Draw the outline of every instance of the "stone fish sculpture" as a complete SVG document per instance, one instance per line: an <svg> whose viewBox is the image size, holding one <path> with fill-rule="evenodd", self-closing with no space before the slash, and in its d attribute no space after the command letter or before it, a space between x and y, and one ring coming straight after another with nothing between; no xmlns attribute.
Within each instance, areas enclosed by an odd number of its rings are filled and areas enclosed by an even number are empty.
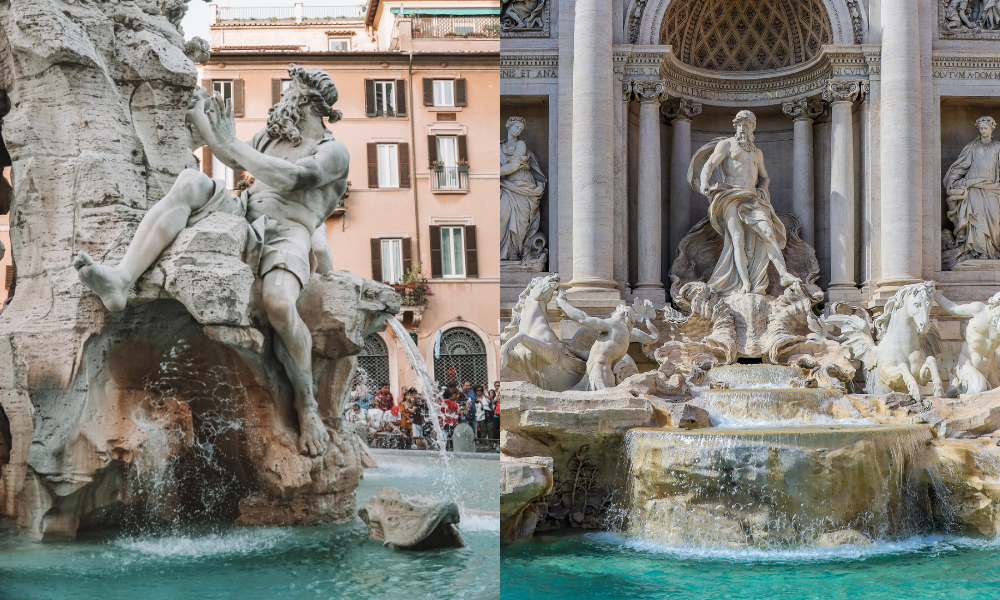
<svg viewBox="0 0 1000 600"><path fill-rule="evenodd" d="M461 518L457 505L450 501L435 502L424 498L403 496L397 488L383 487L379 493L371 498L369 504L359 509L358 514L368 527L370 539L383 540L383 545L405 550L427 550L443 548L460 548L466 546L457 526Z"/></svg>

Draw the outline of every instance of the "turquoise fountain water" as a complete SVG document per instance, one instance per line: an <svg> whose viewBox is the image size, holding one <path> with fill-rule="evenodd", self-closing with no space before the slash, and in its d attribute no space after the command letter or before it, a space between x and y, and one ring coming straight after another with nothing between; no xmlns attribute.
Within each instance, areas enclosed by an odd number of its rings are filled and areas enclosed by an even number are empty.
<svg viewBox="0 0 1000 600"><path fill-rule="evenodd" d="M468 546L458 550L407 553L392 550L369 538L366 526L358 519L342 524L296 528L252 528L191 526L160 534L131 535L117 532L82 534L76 542L40 544L18 536L12 524L0 524L0 600L55 599L94 600L149 598L179 600L235 599L244 600L355 598L441 598L494 599L500 597L499 558L499 501L495 490L499 475L499 461L452 458L451 463L454 480L461 490L462 534ZM437 455L414 452L405 456L376 455L380 468L366 470L357 494L361 504L387 484L412 495L444 494L443 465Z"/></svg>
<svg viewBox="0 0 1000 600"><path fill-rule="evenodd" d="M1000 541L933 534L948 529L948 523L937 523L942 495L932 473L922 472L916 457L932 437L926 425L879 425L866 420L840 392L789 385L802 372L784 367L735 366L711 371L713 383L698 391L693 403L709 411L714 427L689 431L663 428L633 429L624 437L622 470L627 474L621 509L625 516L620 532L542 535L503 547L500 572L508 583L504 598L578 599L583 597L760 600L849 599L996 598L1000 575Z"/></svg>

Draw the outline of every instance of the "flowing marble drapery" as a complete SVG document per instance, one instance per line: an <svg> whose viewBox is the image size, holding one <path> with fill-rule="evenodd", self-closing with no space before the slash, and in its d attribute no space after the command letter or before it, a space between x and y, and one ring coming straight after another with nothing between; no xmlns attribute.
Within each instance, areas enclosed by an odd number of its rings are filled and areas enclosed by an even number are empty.
<svg viewBox="0 0 1000 600"><path fill-rule="evenodd" d="M1000 141L985 142L978 138L965 147L954 164L949 168L945 180L945 187L948 191L948 216L954 225L954 239L961 254L970 258L1000 258Z"/></svg>
<svg viewBox="0 0 1000 600"><path fill-rule="evenodd" d="M521 260L530 254L529 241L538 232L540 224L540 215L539 206L547 180L542 172L534 155L526 146L523 141L519 140L512 144L501 142L501 180L500 184L501 248L501 260ZM518 165L515 170L506 175L502 174L514 165Z"/></svg>

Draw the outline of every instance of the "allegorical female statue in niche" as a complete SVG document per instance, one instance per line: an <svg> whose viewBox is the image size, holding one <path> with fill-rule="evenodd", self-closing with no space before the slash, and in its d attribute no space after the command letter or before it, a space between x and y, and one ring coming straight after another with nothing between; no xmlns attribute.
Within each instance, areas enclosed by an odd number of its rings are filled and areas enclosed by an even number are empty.
<svg viewBox="0 0 1000 600"><path fill-rule="evenodd" d="M948 215L953 224L954 247L945 251L945 263L947 267L963 260L975 258L1000 259L1000 172L1000 143L991 138L997 122L991 117L985 116L976 120L980 136L965 146L955 163L948 169L944 182L947 191Z"/></svg>
<svg viewBox="0 0 1000 600"><path fill-rule="evenodd" d="M538 233L540 222L539 204L547 181L540 169L535 156L519 138L525 127L525 120L520 117L510 117L507 121L508 138L501 143L500 185L501 245L501 260L519 261L531 257L530 240Z"/></svg>

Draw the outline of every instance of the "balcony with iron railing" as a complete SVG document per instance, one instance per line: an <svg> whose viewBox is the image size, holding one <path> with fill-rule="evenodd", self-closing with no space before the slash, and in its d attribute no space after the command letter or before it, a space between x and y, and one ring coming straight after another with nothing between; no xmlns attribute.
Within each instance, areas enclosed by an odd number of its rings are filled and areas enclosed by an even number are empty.
<svg viewBox="0 0 1000 600"><path fill-rule="evenodd" d="M413 17L412 30L412 38L458 38L499 39L501 30L499 15L418 15Z"/></svg>
<svg viewBox="0 0 1000 600"><path fill-rule="evenodd" d="M431 168L430 177L430 186L433 191L444 193L464 193L469 191L469 179L468 166L436 166Z"/></svg>
<svg viewBox="0 0 1000 600"><path fill-rule="evenodd" d="M364 5L305 6L299 5L291 7L216 7L216 23L233 21L266 23L271 22L308 22L342 20L364 20Z"/></svg>

